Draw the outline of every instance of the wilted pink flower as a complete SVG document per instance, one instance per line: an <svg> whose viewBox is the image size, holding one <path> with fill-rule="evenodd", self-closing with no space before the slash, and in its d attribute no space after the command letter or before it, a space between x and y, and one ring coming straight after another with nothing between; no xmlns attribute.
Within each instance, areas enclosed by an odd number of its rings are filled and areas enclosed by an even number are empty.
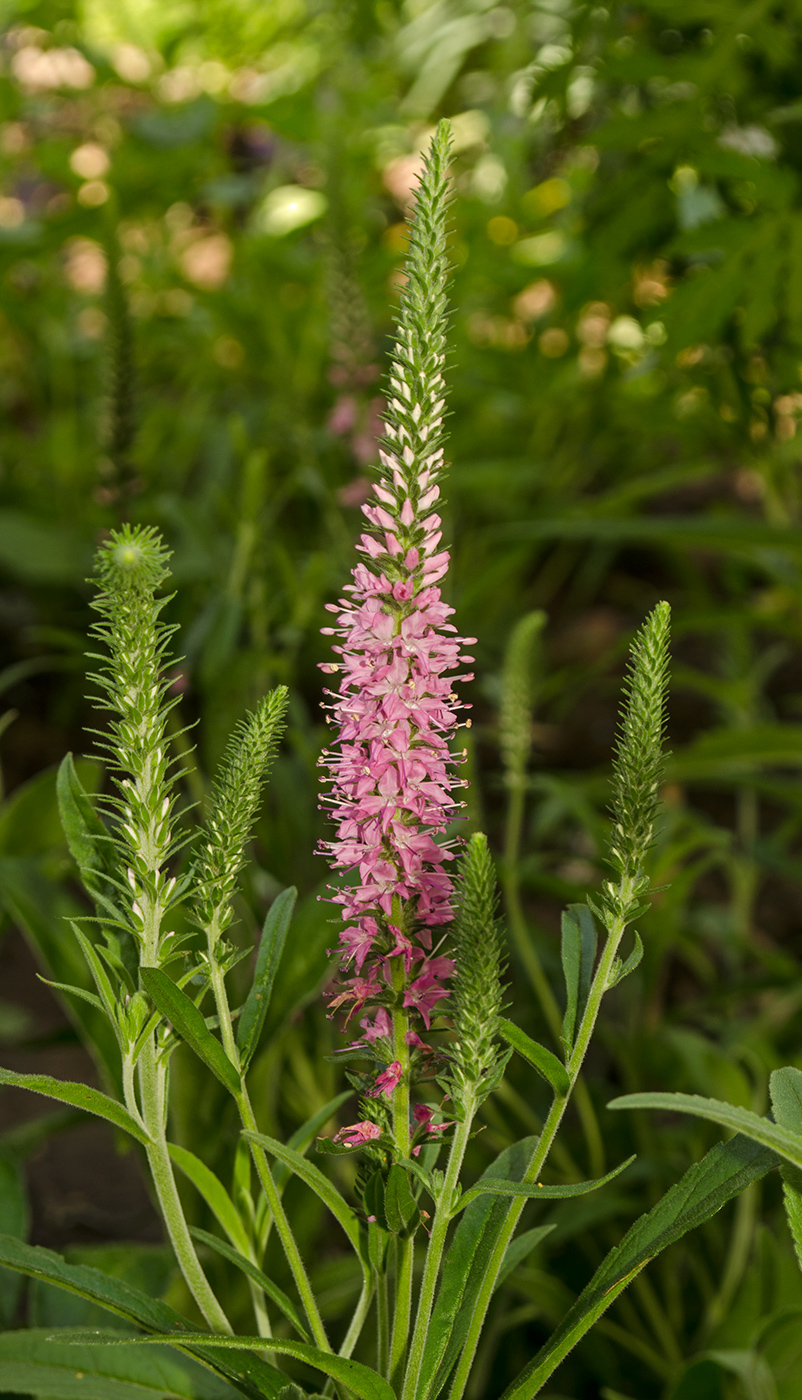
<svg viewBox="0 0 802 1400"><path fill-rule="evenodd" d="M391 1063L388 1068L377 1076L374 1087L367 1092L370 1097L377 1097L382 1094L389 1098L399 1083L403 1073L401 1063L396 1060Z"/></svg>

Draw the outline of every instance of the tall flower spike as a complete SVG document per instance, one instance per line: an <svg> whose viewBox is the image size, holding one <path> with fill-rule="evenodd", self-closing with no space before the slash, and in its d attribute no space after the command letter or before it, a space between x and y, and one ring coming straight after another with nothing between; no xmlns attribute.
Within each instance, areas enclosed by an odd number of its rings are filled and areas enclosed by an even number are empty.
<svg viewBox="0 0 802 1400"><path fill-rule="evenodd" d="M353 872L348 883L332 897L341 904L345 925L340 937L342 968L349 972L332 1001L352 1015L363 1012L364 1041L380 1069L368 1097L407 1103L411 1073L427 1059L421 1036L447 997L452 961L433 946L433 933L452 921L452 882L446 867L454 855L441 838L460 807L452 791L457 785L449 742L457 726L459 707L454 689L456 667L469 662L437 585L448 569L449 553L441 548L441 519L434 509L444 464L445 364L449 126L443 121L433 138L416 198L391 369L379 481L374 485L375 501L362 507L370 526L357 547L366 558L353 571L348 597L335 606L338 662L322 668L341 677L337 692L328 691L335 742L322 758L330 790L324 798L336 824L336 839L323 844L334 868Z"/></svg>
<svg viewBox="0 0 802 1400"><path fill-rule="evenodd" d="M448 1088L457 1111L470 1105L470 1112L497 1086L509 1056L498 1041L503 991L501 980L504 969L502 935L496 915L498 899L494 867L485 834L475 833L469 841L460 865L461 878L454 929L455 975L452 1013L456 1038L452 1052Z"/></svg>
<svg viewBox="0 0 802 1400"><path fill-rule="evenodd" d="M158 966L163 916L169 909L175 881L168 879L166 868L173 846L171 823L175 774L170 777L166 735L167 714L177 701L165 699L171 682L164 674L170 637L176 629L159 619L168 598L156 598L156 591L169 576L168 553L155 529L125 526L112 534L97 552L95 575L100 589L92 605L102 617L92 628L93 636L105 644L110 655L100 673L92 677L107 697L107 705L114 715L100 746L109 754L120 797L107 799L116 814L115 838L123 859L129 890L130 929L140 946L142 966Z"/></svg>
<svg viewBox="0 0 802 1400"><path fill-rule="evenodd" d="M612 917L631 918L639 898L649 886L642 866L652 842L665 763L663 744L668 677L670 618L670 604L661 601L647 618L632 644L613 767L613 824L610 843L610 862L620 875L618 890L611 882L605 882L603 902Z"/></svg>

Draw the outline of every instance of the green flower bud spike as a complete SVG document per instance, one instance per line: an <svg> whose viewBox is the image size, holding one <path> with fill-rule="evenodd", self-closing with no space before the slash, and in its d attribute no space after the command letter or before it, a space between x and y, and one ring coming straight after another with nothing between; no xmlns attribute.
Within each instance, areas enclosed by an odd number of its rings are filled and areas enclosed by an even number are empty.
<svg viewBox="0 0 802 1400"><path fill-rule="evenodd" d="M471 837L461 862L461 882L456 919L453 928L453 952L456 966L452 1008L456 1039L452 1052L449 1088L456 1109L467 1098L474 1110L498 1084L509 1054L499 1043L498 1032L502 1008L504 959L501 930L496 915L498 897L494 867L485 834L477 833Z"/></svg>

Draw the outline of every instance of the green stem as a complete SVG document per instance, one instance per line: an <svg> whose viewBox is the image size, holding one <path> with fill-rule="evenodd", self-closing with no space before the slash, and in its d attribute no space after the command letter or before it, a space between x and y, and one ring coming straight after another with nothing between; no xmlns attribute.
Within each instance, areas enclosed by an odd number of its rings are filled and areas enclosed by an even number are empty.
<svg viewBox="0 0 802 1400"><path fill-rule="evenodd" d="M507 817L502 883L509 930L516 950L534 991L543 1016L557 1046L561 1047L562 1019L559 1007L530 934L521 901L518 868L525 797L525 789L522 783L511 784ZM575 1087L575 1103L587 1146L591 1175L602 1176L605 1170L605 1158L603 1138L587 1085L580 1078Z"/></svg>
<svg viewBox="0 0 802 1400"><path fill-rule="evenodd" d="M529 1184L536 1180L547 1158L573 1090L593 1033L601 1002L608 984L615 957L626 927L625 921L619 918L613 922L591 987L586 1008L567 1067L570 1083L568 1094L555 1096L544 1124L543 1130L523 1177L523 1182ZM450 1400L460 1400L465 1391L487 1311L505 1253L524 1207L525 1199L513 1201L486 1270L450 1393Z"/></svg>
<svg viewBox="0 0 802 1400"><path fill-rule="evenodd" d="M401 1381L406 1355L412 1307L412 1291L414 1260L414 1236L410 1235L407 1239L399 1239L397 1243L397 1260L395 1284L395 1299L393 1327L390 1351L389 1372L389 1381L397 1392Z"/></svg>
<svg viewBox="0 0 802 1400"><path fill-rule="evenodd" d="M376 1275L377 1303L377 1371L383 1377L387 1377L389 1366L389 1352L390 1348L389 1337L389 1309L386 1268L382 1268Z"/></svg>
<svg viewBox="0 0 802 1400"><path fill-rule="evenodd" d="M476 1103L463 1102L463 1120L458 1124L452 1144L443 1185L438 1197L425 1263L419 1298L415 1327L410 1346L408 1363L402 1393L402 1400L412 1400L415 1394L424 1357L437 1280L451 1217L454 1195L468 1142Z"/></svg>
<svg viewBox="0 0 802 1400"><path fill-rule="evenodd" d="M365 1277L359 1299L347 1332L339 1351L341 1357L350 1358L359 1339L371 1305L375 1285Z"/></svg>
<svg viewBox="0 0 802 1400"><path fill-rule="evenodd" d="M150 1035L146 1040L139 1057L139 1080L143 1119L151 1140L147 1153L150 1170L170 1239L184 1278L205 1320L212 1331L231 1334L233 1330L206 1277L199 1260L187 1225L176 1184L166 1142L165 1123L165 1073L157 1060L154 1035Z"/></svg>
<svg viewBox="0 0 802 1400"><path fill-rule="evenodd" d="M315 1344L322 1350L331 1352L331 1348L304 1265L264 1151L257 1143L251 1141L251 1150L256 1169L308 1320ZM236 1101L245 1131L257 1133L258 1127L244 1082Z"/></svg>

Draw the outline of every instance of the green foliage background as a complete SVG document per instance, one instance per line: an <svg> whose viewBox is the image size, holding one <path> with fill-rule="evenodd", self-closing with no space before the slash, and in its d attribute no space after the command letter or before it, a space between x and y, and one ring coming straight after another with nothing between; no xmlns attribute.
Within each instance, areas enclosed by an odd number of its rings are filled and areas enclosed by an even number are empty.
<svg viewBox="0 0 802 1400"><path fill-rule="evenodd" d="M276 892L294 882L302 897L254 1078L266 1132L293 1128L335 1093L334 1032L313 992L328 972L315 764L322 741L319 626L349 571L375 431L408 191L420 149L440 115L455 120L451 472L446 520L460 630L477 636L469 822L488 831L500 865L512 946L515 1017L537 1035L559 1025L557 911L600 883L616 699L628 638L660 596L674 611L670 773L653 874L662 891L640 923L646 957L608 1009L561 1172L592 1176L637 1149L638 1167L580 1209L554 1211L557 1229L504 1288L472 1395L500 1394L623 1230L715 1137L706 1125L605 1114L612 1093L657 1087L717 1095L764 1113L768 1071L802 1061L799 841L802 814L800 440L802 409L802 8L797 0L635 0L628 4L468 0L84 0L3 1L0 100L0 529L4 806L0 815L0 891L8 925L21 928L57 981L83 976L59 918L79 900L55 814L54 764L68 748L84 753L87 568L101 532L126 518L158 525L175 553L171 619L181 624L180 721L198 722L187 795L201 804L233 723L274 683L291 687L290 731L275 769L241 906L240 939L251 940ZM765 1185L670 1251L620 1302L557 1376L562 1397L802 1397L801 1284L773 1185ZM176 1136L228 1172L235 1132L187 1059L175 1098ZM537 1126L541 1103L523 1069L512 1069L473 1149L477 1165ZM333 1317L354 1286L325 1235L317 1256ZM68 1012L104 1074L112 1072L103 1034L83 1003ZM138 1248L107 1266L176 1289ZM44 1326L72 1322L49 1296L34 1288L25 1317ZM6 1002L0 1023L9 1061L26 1045L20 1015ZM22 1233L27 1212L10 1185L2 1200ZM3 1275L0 1296L7 1322L24 1318ZM503 664L513 628L538 608L547 624L526 626ZM307 1205L299 1233L315 1241L322 1223ZM24 1144L5 1142L11 1180Z"/></svg>

